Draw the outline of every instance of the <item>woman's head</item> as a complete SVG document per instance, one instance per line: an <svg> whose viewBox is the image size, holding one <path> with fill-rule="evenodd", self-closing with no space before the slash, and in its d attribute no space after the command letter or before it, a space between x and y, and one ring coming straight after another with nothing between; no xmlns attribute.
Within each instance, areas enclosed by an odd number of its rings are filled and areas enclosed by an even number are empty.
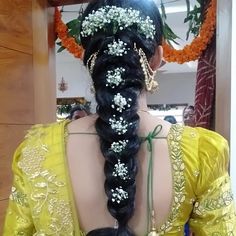
<svg viewBox="0 0 236 236"><path fill-rule="evenodd" d="M190 105L188 106L186 106L183 111L183 121L185 125L193 127L196 125L196 119L194 106Z"/></svg>
<svg viewBox="0 0 236 236"><path fill-rule="evenodd" d="M68 119L73 120L75 120L86 116L90 114L90 111L87 109L82 105L77 105L75 106L71 109L70 114L68 117Z"/></svg>
<svg viewBox="0 0 236 236"><path fill-rule="evenodd" d="M161 18L158 10L154 2L151 0L142 1L138 0L101 0L97 1L94 1L88 5L83 16L81 30L81 43L86 50L85 52L84 59L85 65L91 55L96 52L103 49L104 44L106 45L110 41L119 39L127 42L128 46L136 43L137 47L142 48L146 55L148 60L153 56L158 45L162 45L163 30Z"/></svg>
<svg viewBox="0 0 236 236"><path fill-rule="evenodd" d="M118 228L114 229L110 228L96 229L88 233L88 236L96 236L100 235L107 236L129 236L133 235L132 231L128 228L128 223L134 212L136 187L136 183L135 179L138 169L136 157L140 147L140 140L137 134L139 126L139 117L137 113L138 107L138 97L141 91L154 85L149 78L153 76L152 68L159 63L155 60L161 60L160 49L156 50L162 41L162 24L160 15L156 6L152 0L101 0L90 3L85 11L82 19L81 34L81 40L82 44L85 49L84 58L84 63L89 70L93 80L97 105L98 118L95 125L100 139L100 145L101 151L105 159L104 173L106 178L105 183L105 191L108 199L107 206L110 213L118 222Z"/></svg>

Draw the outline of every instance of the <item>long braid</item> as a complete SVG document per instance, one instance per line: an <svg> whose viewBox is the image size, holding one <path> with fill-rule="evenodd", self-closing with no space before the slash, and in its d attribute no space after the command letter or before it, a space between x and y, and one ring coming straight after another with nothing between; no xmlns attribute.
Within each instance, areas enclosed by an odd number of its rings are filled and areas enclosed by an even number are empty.
<svg viewBox="0 0 236 236"><path fill-rule="evenodd" d="M134 43L138 48L142 48L149 59L154 53L157 42L154 40L146 39L141 35L137 34L136 29L127 29L119 31L112 35L99 32L88 40L82 39L82 43L85 48L84 64L92 67L91 74L96 92L97 110L98 117L95 126L100 139L100 145L101 151L105 159L104 172L106 178L104 184L105 190L108 200L107 207L111 215L118 221L118 228L108 228L96 229L88 233L88 236L110 236L114 235L121 236L130 236L134 235L127 225L134 212L135 206L136 183L135 179L138 169L137 161L136 157L140 147L140 140L138 136L139 121L139 117L137 113L138 107L138 97L140 93L144 88L144 74L140 62L140 58L138 54L134 49ZM126 51L121 55L107 53L110 47L114 42L121 42L125 44ZM90 5L84 15L86 15L93 10L103 6L103 1L99 1ZM115 78L114 73L118 73L120 81L116 84L109 81L110 77ZM93 66L91 64L90 59L92 55L96 55ZM127 0L117 1L121 7L123 2L127 7ZM112 1L105 1L115 5ZM128 1L129 3L136 2L136 1Z"/></svg>

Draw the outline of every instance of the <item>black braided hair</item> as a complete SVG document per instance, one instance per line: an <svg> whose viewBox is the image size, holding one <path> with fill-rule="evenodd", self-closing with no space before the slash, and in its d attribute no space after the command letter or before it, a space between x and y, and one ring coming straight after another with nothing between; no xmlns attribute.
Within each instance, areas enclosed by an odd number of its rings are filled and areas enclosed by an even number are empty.
<svg viewBox="0 0 236 236"><path fill-rule="evenodd" d="M134 235L132 231L128 226L128 222L134 213L135 205L136 182L135 179L138 169L136 157L140 147L140 140L137 134L139 126L139 117L137 113L138 105L138 97L145 86L144 79L144 74L140 62L140 58L138 54L134 49L134 44L143 50L146 55L148 60L154 55L156 46L161 45L162 37L162 23L160 15L155 3L151 0L98 0L89 4L83 15L82 22L93 10L95 11L104 6L115 6L125 8L131 8L140 12L143 17L149 16L152 20L156 28L154 39L147 38L142 34L137 32L137 28L133 26L119 30L115 34L107 30L102 29L98 31L92 36L84 37L81 34L81 40L82 44L85 49L84 60L85 66L92 54L97 52L97 57L94 66L92 74L96 97L97 104L97 111L98 117L95 126L100 139L100 145L101 151L105 159L104 173L106 178L104 186L106 194L108 198L107 207L110 213L118 222L118 228L101 228L90 231L87 236L130 236ZM107 86L106 76L109 70L114 70L121 67L125 69L122 75L123 82L118 86L114 88ZM108 55L106 52L109 44L118 39L126 43L126 47L130 49L125 55L121 56ZM115 130L111 128L110 119L114 117L119 120L121 118L129 124L125 133L118 134ZM118 93L128 101L130 106L126 106L125 109L120 112L112 108L114 101L114 96ZM113 175L115 166L119 162L124 164L127 169L128 174L128 178L121 178ZM112 194L116 188L122 188L129 196L120 202L114 201ZM119 142L120 140L127 141L126 145L123 151L118 153L111 150L111 145L115 142Z"/></svg>

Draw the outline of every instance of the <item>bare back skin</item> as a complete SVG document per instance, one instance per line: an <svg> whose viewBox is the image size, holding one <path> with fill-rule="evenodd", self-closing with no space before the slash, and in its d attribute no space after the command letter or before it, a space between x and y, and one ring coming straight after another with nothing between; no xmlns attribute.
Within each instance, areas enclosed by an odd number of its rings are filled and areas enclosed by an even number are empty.
<svg viewBox="0 0 236 236"><path fill-rule="evenodd" d="M94 229L104 227L114 227L115 220L110 214L107 209L107 197L104 191L104 184L105 178L103 170L104 168L104 158L100 151L99 138L96 134L94 125L97 115L93 115L71 122L66 129L69 135L67 141L67 156L70 174L79 221L81 229L86 233ZM172 170L168 147L167 138L171 124L156 117L147 112L139 111L140 120L139 137L146 137L158 124L162 125L162 131L158 136L163 138L153 140L154 174L153 173L154 185L153 191L154 201L154 207L156 214L157 226L162 225L167 219L170 213L172 202ZM149 155L147 148L147 142L142 144L137 157L139 169L136 179L136 194L135 211L133 216L129 222L129 225L137 236L146 235L147 213L147 166Z"/></svg>

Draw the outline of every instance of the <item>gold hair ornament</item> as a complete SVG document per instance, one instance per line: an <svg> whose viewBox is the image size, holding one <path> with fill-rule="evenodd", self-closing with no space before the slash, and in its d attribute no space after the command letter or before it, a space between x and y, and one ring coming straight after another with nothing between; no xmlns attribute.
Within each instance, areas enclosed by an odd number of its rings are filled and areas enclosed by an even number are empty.
<svg viewBox="0 0 236 236"><path fill-rule="evenodd" d="M98 51L94 53L89 57L89 59L87 61L86 66L90 73L92 75L95 64L97 57L99 51Z"/></svg>
<svg viewBox="0 0 236 236"><path fill-rule="evenodd" d="M141 47L138 50L135 42L134 47L134 52L135 50L138 54L140 58L140 62L145 78L145 86L147 91L152 93L156 91L158 88L158 82L154 80L154 79L156 72L157 71L152 70L145 54Z"/></svg>

